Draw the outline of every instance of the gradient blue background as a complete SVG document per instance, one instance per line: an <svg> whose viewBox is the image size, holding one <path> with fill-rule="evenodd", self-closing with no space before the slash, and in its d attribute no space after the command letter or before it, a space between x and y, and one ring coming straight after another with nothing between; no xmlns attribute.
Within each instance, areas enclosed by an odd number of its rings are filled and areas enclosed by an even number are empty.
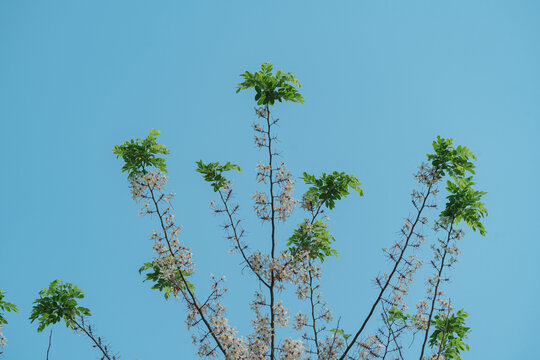
<svg viewBox="0 0 540 360"><path fill-rule="evenodd" d="M538 265L538 200L540 108L540 3L536 1L135 1L0 1L0 109L2 162L0 220L0 287L20 309L20 314L8 313L6 360L44 359L49 331L39 334L27 319L38 291L56 278L77 284L87 293L82 304L91 308L96 328L125 359L195 359L195 351L184 323L185 311L181 301L164 301L136 271L153 254L147 236L158 225L150 218L139 218L118 161L110 150L113 145L134 137L145 137L153 127L162 131L160 142L169 146L169 189L176 191L176 215L184 228L182 239L192 247L198 271L193 279L202 295L208 290L209 274L227 275L230 294L226 299L231 321L245 335L250 329L247 307L256 283L251 276L240 274L239 258L225 252L229 245L207 204L216 196L194 170L196 160L237 162L245 171L234 178L250 244L264 248L267 229L253 218L251 195L257 188L254 167L261 156L252 143L253 93L234 94L243 70L256 71L262 61L294 73L301 82L306 104L279 104L274 109L280 120L280 148L293 174L339 170L357 174L363 185L366 197L350 196L329 215L340 258L326 261L322 290L346 330L354 333L377 292L371 280L388 266L379 249L392 244L405 217L413 211L408 198L414 184L412 176L438 134L470 147L477 156L477 188L485 190L487 238L466 229L460 260L446 289L457 306L470 312L470 350L463 359L537 359L540 283ZM92 359L98 356L86 338L74 335L61 324L55 326L50 359ZM410 299L411 308L421 296L426 273L420 273ZM282 243L303 214L299 211L278 232ZM306 187L299 183L294 195L299 198ZM427 247L422 253L429 260Z"/></svg>

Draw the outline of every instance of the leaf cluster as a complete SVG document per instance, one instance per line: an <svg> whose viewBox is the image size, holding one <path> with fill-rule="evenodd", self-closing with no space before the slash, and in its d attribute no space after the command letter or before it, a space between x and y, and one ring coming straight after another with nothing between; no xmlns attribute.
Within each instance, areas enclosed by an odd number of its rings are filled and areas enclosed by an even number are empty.
<svg viewBox="0 0 540 360"><path fill-rule="evenodd" d="M275 74L272 74L273 66L269 63L263 63L260 70L254 73L247 71L241 75L244 79L243 83L239 83L236 92L247 89L254 88L256 92L255 99L258 105L274 105L275 101L288 101L300 103L304 104L304 99L298 91L296 87L300 88L302 84L290 73L286 73L279 69Z"/></svg>
<svg viewBox="0 0 540 360"><path fill-rule="evenodd" d="M345 329L337 328L333 328L335 329L330 329L329 331L336 334L341 335L345 341L346 343L348 340L352 335L353 334L346 334L344 330Z"/></svg>
<svg viewBox="0 0 540 360"><path fill-rule="evenodd" d="M360 188L361 184L357 178L353 174L349 175L344 172L339 172L335 171L330 174L323 173L319 178L304 172L302 178L307 185L312 185L304 195L307 200L315 204L321 204L325 206L329 209L333 209L336 201L349 195L349 188L356 191L361 196L363 196L363 190Z"/></svg>
<svg viewBox="0 0 540 360"><path fill-rule="evenodd" d="M154 167L163 172L167 172L166 166L164 158L157 157L156 155L161 154L166 155L170 153L168 149L166 149L164 145L157 143L156 138L160 133L158 130L152 129L146 139L139 139L127 141L120 145L115 145L112 150L117 157L122 157L124 161L124 165L122 168L122 172L128 172L128 177L131 178L136 175L141 173L145 174L148 167Z"/></svg>
<svg viewBox="0 0 540 360"><path fill-rule="evenodd" d="M0 290L0 310L3 312L0 312L0 325L3 324L8 324L7 320L4 317L4 311L7 312L18 312L18 310L17 306L4 300L5 296L5 292L2 290Z"/></svg>
<svg viewBox="0 0 540 360"><path fill-rule="evenodd" d="M314 224L302 223L294 232L287 242L288 250L292 255L294 255L301 251L308 250L312 259L319 258L323 262L325 258L332 255L336 256L338 255L338 251L332 248L331 244L335 239L329 232L326 224L322 221L318 219ZM307 227L311 225L311 231L309 231Z"/></svg>
<svg viewBox="0 0 540 360"><path fill-rule="evenodd" d="M472 176L465 177L466 172L475 174L474 170L475 166L470 159L477 160L471 150L463 146L454 147L452 138L447 139L437 136L437 140L433 142L433 148L436 154L427 154L427 158L432 162L432 166L442 178L446 173L451 177L453 181L448 180L446 189L450 192L445 209L441 212L440 216L450 219L457 225L462 220L475 231L478 229L481 235L485 236L486 232L484 226L479 220L488 214L484 203L480 202L481 198L487 192L477 191L471 188L474 184Z"/></svg>
<svg viewBox="0 0 540 360"><path fill-rule="evenodd" d="M398 320L402 320L405 324L409 319L415 319L410 315L405 313L393 306L389 309L388 310L388 321L391 322Z"/></svg>
<svg viewBox="0 0 540 360"><path fill-rule="evenodd" d="M410 319L415 326L419 327L419 324L417 319L409 314L407 314L398 309L394 306L392 306L388 311L388 321L391 323L400 320L402 321L405 326Z"/></svg>
<svg viewBox="0 0 540 360"><path fill-rule="evenodd" d="M308 210L314 212L317 216L320 207L324 206L330 210L335 208L335 202L340 199L349 195L350 188L363 197L363 191L360 187L361 183L354 175L349 175L344 172L339 172L335 171L330 174L324 173L319 177L304 172L301 178L306 184L311 185L304 195L303 198L304 207ZM288 249L294 256L297 252L308 250L312 259L318 258L323 262L325 258L332 255L337 256L339 252L332 248L331 243L336 240L329 232L327 225L322 220L318 220L311 224L303 223L297 228L287 242Z"/></svg>
<svg viewBox="0 0 540 360"><path fill-rule="evenodd" d="M139 275L146 271L144 281L151 281L155 283L151 288L162 292L167 301L173 292L172 289L177 286L179 286L181 290L185 290L185 286L182 280L181 274L184 275L184 278L192 274L182 271L180 274L180 270L176 269L175 271L176 285L168 279L163 278L161 274L161 270L159 266L154 262L145 262L139 270ZM195 286L186 280L187 284L190 289L195 289Z"/></svg>
<svg viewBox="0 0 540 360"><path fill-rule="evenodd" d="M460 352L466 350L470 349L468 345L463 342L471 328L464 326L465 320L469 315L462 309L455 314L448 316L437 314L432 322L435 326L435 330L431 335L429 341L430 348L439 345L442 350L440 354L443 354L445 359L452 359L461 360Z"/></svg>
<svg viewBox="0 0 540 360"><path fill-rule="evenodd" d="M474 190L472 187L474 183L471 177L466 178L455 178L453 182L447 180L447 190L451 193L447 197L448 201L445 208L441 213L441 217L446 217L453 220L457 224L462 220L476 232L477 228L482 236L486 236L486 231L480 220L488 214L484 204L480 201L482 196L486 194L486 192Z"/></svg>
<svg viewBox="0 0 540 360"><path fill-rule="evenodd" d="M439 347L445 359L452 359L461 360L460 351L469 350L469 346L462 341L467 338L467 333L470 332L470 327L464 327L465 319L469 315L462 309L456 313L449 316L438 314L435 315L430 324L435 328L430 337L428 344L430 348ZM415 324L418 322L416 318L399 310L395 307L388 309L388 321L392 322L400 319L405 325L409 319Z"/></svg>
<svg viewBox="0 0 540 360"><path fill-rule="evenodd" d="M74 329L72 322L76 316L83 316L81 315L91 316L90 309L79 306L76 299L80 299L84 298L84 292L76 286L70 283L64 283L58 279L50 283L48 288L45 288L39 292L40 298L36 299L29 319L33 322L37 319L39 323L38 332L43 331L48 325L55 324L64 319L67 327Z"/></svg>
<svg viewBox="0 0 540 360"><path fill-rule="evenodd" d="M442 177L447 174L453 177L460 176L465 176L466 171L475 174L474 170L475 166L469 159L477 159L469 148L459 145L455 148L452 144L454 139L450 138L447 139L437 136L437 140L432 143L433 148L435 152L434 154L427 154L427 159L431 161L433 167L439 174Z"/></svg>
<svg viewBox="0 0 540 360"><path fill-rule="evenodd" d="M205 165L200 159L197 163L196 161L197 167L196 171L202 174L205 181L210 182L213 187L215 193L220 189L225 187L228 181L222 174L227 171L234 170L241 172L240 166L228 162L224 165L220 165L219 162L211 162Z"/></svg>

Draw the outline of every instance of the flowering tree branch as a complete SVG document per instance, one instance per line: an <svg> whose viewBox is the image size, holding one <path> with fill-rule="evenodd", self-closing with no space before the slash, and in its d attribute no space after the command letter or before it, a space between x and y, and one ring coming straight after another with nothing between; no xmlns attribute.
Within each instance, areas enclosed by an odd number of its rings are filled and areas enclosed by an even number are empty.
<svg viewBox="0 0 540 360"><path fill-rule="evenodd" d="M443 251L442 257L440 260L440 265L438 269L438 273L435 277L436 281L431 301L430 308L430 312L427 321L427 325L426 327L420 355L420 360L422 360L424 354L425 348L428 338L431 322L435 308L435 303L437 299L437 295L439 294L439 286L441 282L441 277L445 264L446 255L448 254L448 249L449 243L452 239L453 223L454 219L451 219L447 239L445 243L442 247Z"/></svg>
<svg viewBox="0 0 540 360"><path fill-rule="evenodd" d="M179 273L183 285L180 290L190 305L196 309L198 314L211 335L220 351L226 356L227 354L225 349L218 338L209 322L206 318L203 310L203 306L200 306L193 291L190 287L181 268L179 269ZM176 257L176 254L170 241L168 231L172 227L165 224L164 218L161 212L155 195L153 186L147 182L146 185L150 193L152 201L155 207L155 212L158 216L170 256Z"/></svg>
<svg viewBox="0 0 540 360"><path fill-rule="evenodd" d="M395 261L393 268L380 290L378 295L369 312L359 329L354 336L351 342L342 354L339 359L343 360L351 349L363 331L378 305L398 268L403 258L409 244L409 242L414 233L415 228L420 220L423 211L426 206L428 198L431 192L431 189L438 179L437 173L432 170L420 175L422 180L427 184L427 191L422 197L423 199L414 221L409 227L407 236L399 254Z"/></svg>
<svg viewBox="0 0 540 360"><path fill-rule="evenodd" d="M431 324L439 320L438 314L433 316L436 301L443 301L439 296L439 286L448 248L448 241L442 245L442 258L434 283L435 293L430 299L429 316L424 316L428 308L427 302L419 303L417 316L406 315L406 297L415 273L422 263L411 251L420 247L426 239L421 229L429 222L423 212L436 206L429 201L438 191L435 185L446 176L454 180L447 182L448 202L440 218L452 219L450 226L461 221L485 234L480 218L487 214L480 200L482 193L471 190L472 178L465 177L466 171L474 174L473 155L468 148L452 145L452 139L437 138L433 143L434 153L426 155L431 164L421 166L415 178L422 186L422 191L414 190L411 196L416 212L401 228L401 237L388 249L383 249L385 256L393 263L390 272L375 278L380 290L367 315L353 336L337 326L325 337L325 323L332 321L332 315L320 293L321 268L325 259L339 253L332 246L335 239L329 232L325 211L334 209L336 201L348 195L351 189L363 195L359 180L355 176L336 171L318 176L304 173L302 178L309 187L302 198L301 206L309 214L283 245L278 236L278 221L286 221L297 203L292 194L295 181L283 162L276 161L274 126L279 121L271 117L271 107L277 102L305 102L298 90L300 84L293 75L279 70L275 74L271 64L263 63L259 72L242 74L243 82L238 85L237 91L255 89L256 114L262 123L253 123L256 147L267 152L268 160L256 166L256 180L267 185L267 193L256 191L253 196L255 213L260 220L269 223L269 252L251 250L243 240L244 230L237 216L239 205L230 202L233 191L225 173L232 170L241 171L239 165L197 161L197 170L219 195L220 205L211 204L215 212L225 214L224 230L233 244L232 252L238 250L247 268L254 273L265 294L256 291L251 307L255 315L251 323L255 332L239 338L224 316L225 308L219 300L227 290L220 285L225 280L212 277L211 291L203 302L197 299L194 286L187 279L194 272L191 251L178 238L180 231L168 206L161 207L162 202L170 203L172 196L164 193L166 165L160 154L168 154L168 150L154 139L160 133L153 130L147 138L134 140L114 147L115 154L125 160L123 171L127 171L134 199L143 202L141 213L157 214L161 230L152 234L156 256L151 263L146 263L140 271L152 269L145 279L155 281L154 288L164 292L165 297L182 295L188 307L188 327L200 326L204 333L194 337L194 343L199 343L198 355L202 358L220 356L228 360L298 360L311 353L319 360L384 359L394 356L404 359L399 338L407 331L425 330L422 358ZM308 316L299 311L294 318L294 329L307 329L301 340L278 338L277 327L289 326L288 310L278 296L288 285L295 285L297 297L308 307ZM440 346L438 353L449 359L461 349L450 346L448 340L452 333L465 334L462 318L437 324L428 344ZM374 336L363 335L371 318L380 305L381 311L382 326ZM414 321L411 327L406 321ZM356 347L359 353L350 351ZM158 170L148 171L152 166Z"/></svg>

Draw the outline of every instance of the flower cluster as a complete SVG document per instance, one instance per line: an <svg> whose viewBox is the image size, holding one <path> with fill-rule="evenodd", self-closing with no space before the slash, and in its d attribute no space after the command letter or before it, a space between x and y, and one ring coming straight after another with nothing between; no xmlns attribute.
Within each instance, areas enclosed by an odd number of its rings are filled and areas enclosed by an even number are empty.
<svg viewBox="0 0 540 360"><path fill-rule="evenodd" d="M326 336L324 340L320 341L318 346L319 352L319 360L332 360L337 359L339 354L341 353L343 349L345 344L343 338L336 334Z"/></svg>
<svg viewBox="0 0 540 360"><path fill-rule="evenodd" d="M275 174L275 183L279 184L281 190L277 196L277 203L275 209L277 216L280 220L285 221L294 209L298 201L292 197L292 194L294 186L294 180L292 180L292 175L286 168L285 164L281 162Z"/></svg>
<svg viewBox="0 0 540 360"><path fill-rule="evenodd" d="M305 352L305 347L304 343L298 340L294 340L290 338L287 338L282 341L280 350L281 360L298 360L302 358Z"/></svg>
<svg viewBox="0 0 540 360"><path fill-rule="evenodd" d="M284 222L296 206L297 200L292 197L292 193L294 188L294 181L291 173L286 168L285 164L281 162L278 168L272 169L270 165L259 163L256 168L257 174L257 181L265 183L271 181L273 185L278 185L280 189L278 193L273 195L274 199L270 199L264 192L257 191L253 194L254 208L257 217L264 221L270 221L272 213L272 203L274 203L273 208L276 217Z"/></svg>
<svg viewBox="0 0 540 360"><path fill-rule="evenodd" d="M198 344L198 355L202 357L217 356L218 348L227 355L227 359L243 359L248 352L245 340L237 337L235 329L228 324L228 320L224 317L225 309L219 300L226 292L226 288L220 288L220 283L224 282L224 277L218 280L212 275L211 293L204 302L198 301L185 278L193 273L194 269L191 250L180 242L179 237L181 227L176 224L174 216L171 212L170 202L173 195L166 195L163 190L168 180L160 171L135 175L131 180L132 194L137 202L143 202L143 213L157 215L161 224L161 232L153 231L149 237L154 243L153 249L156 254L154 260L160 271L160 276L173 284L172 293L176 296L182 294L188 309L186 323L189 328L204 324L206 327L199 336L194 336L194 342Z"/></svg>
<svg viewBox="0 0 540 360"><path fill-rule="evenodd" d="M4 336L2 332L3 325L0 322L0 349L3 349L7 341L7 340Z"/></svg>
<svg viewBox="0 0 540 360"><path fill-rule="evenodd" d="M429 187L431 187L437 183L441 178L439 172L433 167L423 164L421 164L418 172L413 175L416 181Z"/></svg>
<svg viewBox="0 0 540 360"><path fill-rule="evenodd" d="M378 336L371 336L368 334L366 334L365 339L358 343L358 353L359 359L363 360L380 358L381 356L378 354L386 347L379 338Z"/></svg>
<svg viewBox="0 0 540 360"><path fill-rule="evenodd" d="M264 221L269 221L271 218L271 202L267 198L265 193L256 191L253 195L254 205L254 210L258 218Z"/></svg>
<svg viewBox="0 0 540 360"><path fill-rule="evenodd" d="M270 315L261 313L261 306L268 306L262 294L256 291L255 298L251 304L251 308L255 313L255 317L251 322L251 323L255 333L248 335L248 346L250 354L252 354L253 359L266 359L266 354L271 345L271 338L272 334L271 332Z"/></svg>
<svg viewBox="0 0 540 360"><path fill-rule="evenodd" d="M259 183L263 182L261 183L267 184L267 180L269 177L271 167L267 164L263 164L263 163L259 161L256 167L256 178Z"/></svg>
<svg viewBox="0 0 540 360"><path fill-rule="evenodd" d="M295 316L294 319L294 329L297 330L301 330L306 326L308 326L308 322L309 320L308 316L299 311Z"/></svg>
<svg viewBox="0 0 540 360"><path fill-rule="evenodd" d="M283 301L279 300L273 305L275 319L275 323L281 327L285 327L289 325L288 309L283 306Z"/></svg>
<svg viewBox="0 0 540 360"><path fill-rule="evenodd" d="M417 309L416 313L412 317L415 325L417 329L422 330L420 329L425 329L427 328L428 316L427 312L428 308L428 304L426 300L420 300L416 305L416 309Z"/></svg>
<svg viewBox="0 0 540 360"><path fill-rule="evenodd" d="M260 108L255 108L256 115L260 118L266 118L268 116L268 112L266 108L264 107L258 107Z"/></svg>

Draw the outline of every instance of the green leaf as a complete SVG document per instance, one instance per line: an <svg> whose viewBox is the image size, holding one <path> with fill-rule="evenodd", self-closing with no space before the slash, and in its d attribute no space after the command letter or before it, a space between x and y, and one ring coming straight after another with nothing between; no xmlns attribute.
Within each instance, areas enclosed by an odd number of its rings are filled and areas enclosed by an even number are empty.
<svg viewBox="0 0 540 360"><path fill-rule="evenodd" d="M227 187L228 181L222 174L228 171L235 170L241 173L241 169L238 165L228 162L224 165L220 165L219 162L211 162L205 165L202 160L196 161L197 167L196 171L202 174L205 181L210 182L215 192L219 191L221 189Z"/></svg>
<svg viewBox="0 0 540 360"><path fill-rule="evenodd" d="M437 140L433 142L433 148L435 152L434 154L427 154L427 157L432 163L433 168L438 172L441 177L447 173L454 178L456 176L463 177L467 171L474 175L474 164L469 160L471 159L476 160L476 158L470 149L459 145L456 147L452 146L453 140L452 138L447 139L437 136Z"/></svg>
<svg viewBox="0 0 540 360"><path fill-rule="evenodd" d="M4 316L3 311L10 312L18 312L18 310L17 306L4 300L5 296L5 292L4 291L0 289L0 310L3 312L0 312L0 324L8 324L8 323Z"/></svg>
<svg viewBox="0 0 540 360"><path fill-rule="evenodd" d="M139 270L139 274L143 274L145 272L145 279L142 281L151 281L155 283L151 288L162 292L167 301L172 294L177 292L173 290L177 288L184 290L185 288L181 275L182 274L185 278L192 274L182 271L180 275L180 270L177 269L174 271L175 275L175 282L172 281L163 277L162 276L160 267L154 262L146 262ZM195 286L186 279L187 286L191 289L195 289Z"/></svg>
<svg viewBox="0 0 540 360"><path fill-rule="evenodd" d="M81 315L91 316L90 310L84 307L80 307L75 299L80 299L84 298L84 292L76 286L70 283L64 283L59 280L55 280L49 284L48 288L45 288L39 292L39 298L35 300L30 317L32 323L37 319L39 323L38 328L38 332L42 331L49 325L55 324L63 319L68 327L71 327L70 321Z"/></svg>
<svg viewBox="0 0 540 360"><path fill-rule="evenodd" d="M301 87L300 82L290 73L286 73L279 69L274 76L272 73L273 66L269 63L263 63L260 70L254 73L246 72L240 75L244 81L237 85L236 93L247 89L254 88L256 92L255 99L258 105L274 105L276 100L280 102L285 101L304 103L304 99L297 89Z"/></svg>
<svg viewBox="0 0 540 360"><path fill-rule="evenodd" d="M343 337L346 342L352 335L353 334L346 334L343 329L339 329L336 328L328 330L333 333L337 334Z"/></svg>
<svg viewBox="0 0 540 360"><path fill-rule="evenodd" d="M361 184L357 178L353 174L349 175L343 172L334 171L333 173L329 174L324 173L318 178L313 175L307 174L305 171L302 178L307 185L312 185L304 195L304 204L312 204L307 206L307 210L317 209L318 205L323 205L329 209L333 209L336 201L349 195L349 188L355 191L361 196L363 196L363 190L360 188Z"/></svg>
<svg viewBox="0 0 540 360"><path fill-rule="evenodd" d="M139 174L145 174L150 167L154 167L163 172L167 172L167 168L165 163L165 159L156 157L157 154L162 154L166 155L170 153L163 144L157 144L156 137L161 133L153 128L150 132L146 139L139 139L127 141L120 145L115 145L112 150L117 157L122 157L124 161L124 165L122 168L122 172L128 172L128 177L131 178Z"/></svg>
<svg viewBox="0 0 540 360"><path fill-rule="evenodd" d="M312 224L305 222L299 225L287 242L287 251L294 255L301 251L308 250L312 259L318 258L322 263L327 256L337 256L339 252L331 247L331 243L335 241L334 237L330 235L326 225L323 221L319 220Z"/></svg>
<svg viewBox="0 0 540 360"><path fill-rule="evenodd" d="M454 221L455 224L459 224L460 221L464 221L468 225L474 230L478 230L482 236L486 236L486 231L480 220L488 214L485 204L480 201L482 197L486 192L473 190L472 186L474 183L471 177L465 178L459 177L455 177L453 182L447 180L447 189L449 193L445 209L441 212L440 216Z"/></svg>
<svg viewBox="0 0 540 360"><path fill-rule="evenodd" d="M445 314L437 314L431 322L434 327L434 330L429 339L428 345L432 348L441 348L443 356L447 359L461 359L460 352L465 350L469 351L469 345L465 344L464 339L467 339L467 335L471 329L463 325L468 314L462 309L455 314L448 316Z"/></svg>

